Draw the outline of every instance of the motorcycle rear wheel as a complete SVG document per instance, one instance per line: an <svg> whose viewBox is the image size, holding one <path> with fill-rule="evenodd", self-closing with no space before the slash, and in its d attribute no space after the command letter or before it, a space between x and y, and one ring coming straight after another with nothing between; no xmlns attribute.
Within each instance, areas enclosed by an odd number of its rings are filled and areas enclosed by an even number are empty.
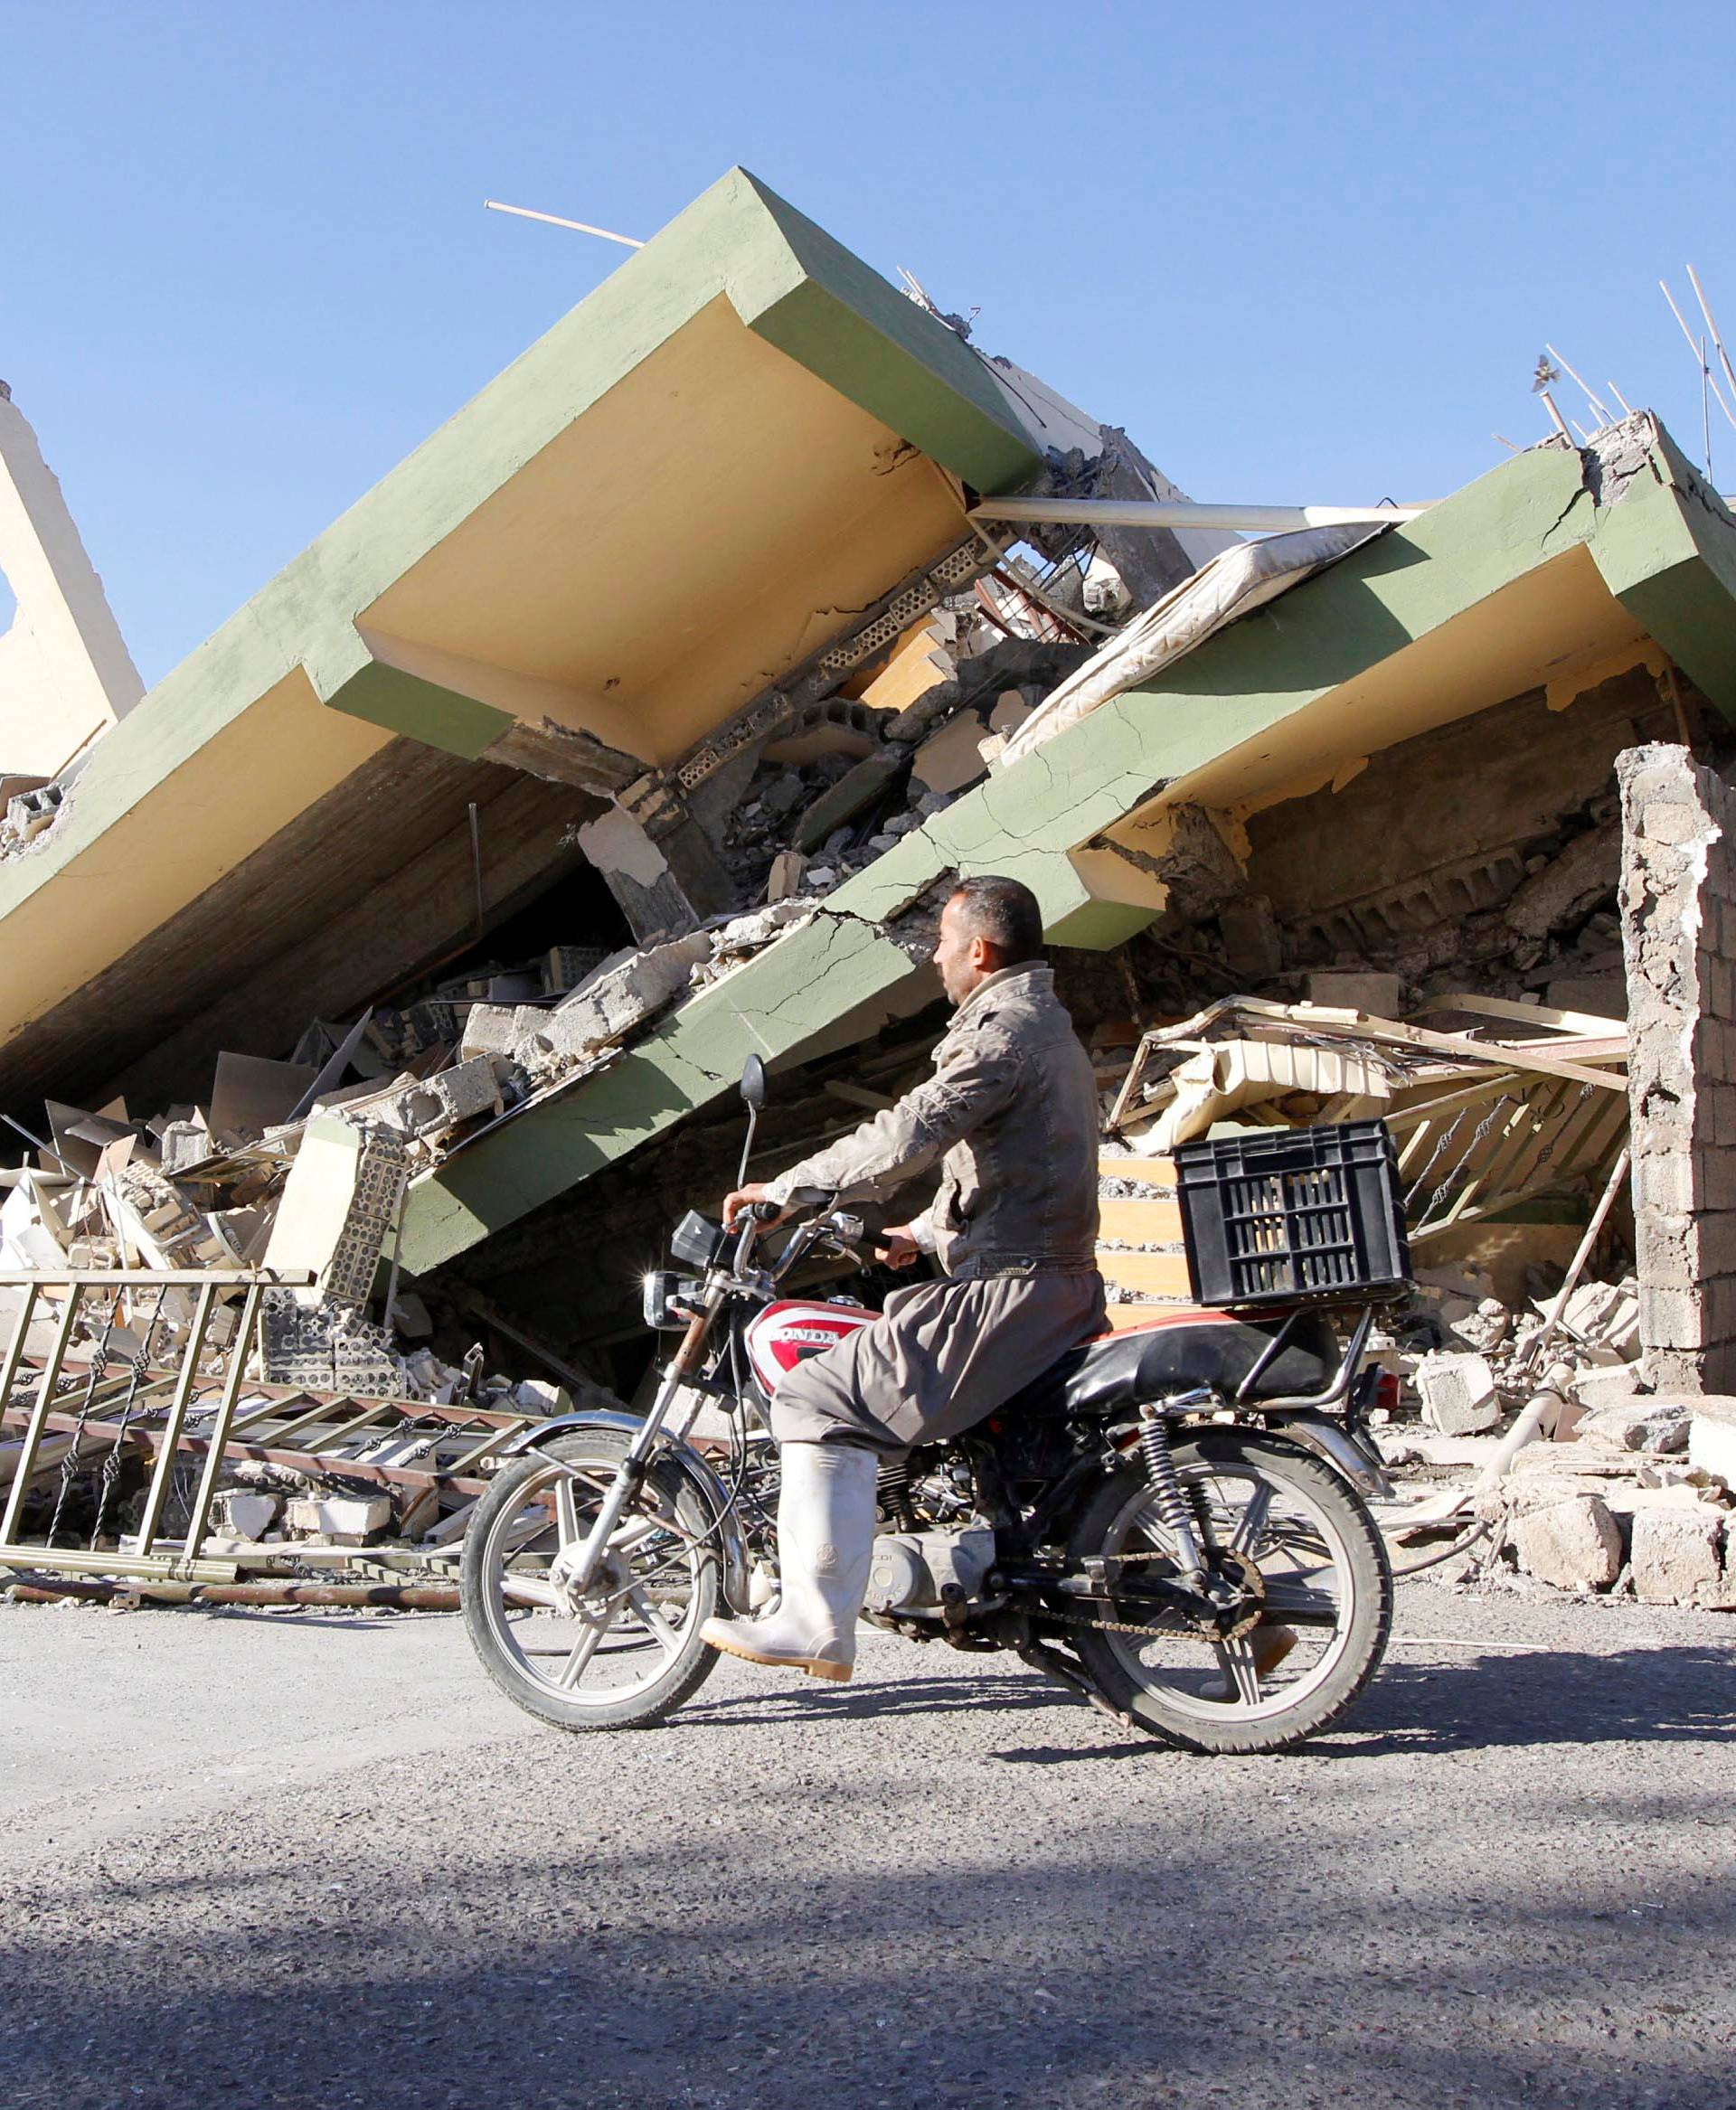
<svg viewBox="0 0 1736 2110"><path fill-rule="evenodd" d="M552 1727L575 1731L651 1727L689 1699L719 1660L700 1638L700 1627L718 1606L720 1562L708 1536L713 1521L694 1484L668 1460L654 1464L610 1541L598 1583L581 1606L565 1600L548 1578L552 1556L585 1535L628 1446L624 1432L578 1430L503 1467L480 1502L465 1536L459 1594L467 1631L485 1671L509 1700Z"/></svg>
<svg viewBox="0 0 1736 2110"><path fill-rule="evenodd" d="M1145 1625L1144 1633L1081 1628L1074 1637L1080 1660L1103 1695L1146 1731L1195 1753L1257 1755L1285 1751L1324 1731L1348 1710L1382 1660L1391 1629L1394 1587L1384 1545L1363 1503L1329 1467L1291 1446L1251 1432L1224 1429L1175 1446L1176 1469L1207 1542L1251 1559L1261 1573L1267 1600L1258 1625L1236 1641L1213 1644L1175 1619L1147 1618L1136 1602L1113 1609L1118 1624ZM1159 1574L1171 1542L1142 1471L1132 1462L1109 1474L1080 1513L1068 1547L1072 1562L1107 1556L1134 1578L1148 1553ZM1268 1671L1261 1664L1288 1641L1288 1649Z"/></svg>

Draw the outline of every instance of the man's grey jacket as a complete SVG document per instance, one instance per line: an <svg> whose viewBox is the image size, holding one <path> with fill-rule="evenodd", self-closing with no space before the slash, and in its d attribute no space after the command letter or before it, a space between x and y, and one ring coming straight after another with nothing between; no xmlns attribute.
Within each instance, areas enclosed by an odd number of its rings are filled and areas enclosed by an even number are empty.
<svg viewBox="0 0 1736 2110"><path fill-rule="evenodd" d="M959 1007L934 1054L935 1075L862 1126L769 1182L767 1192L781 1205L835 1193L842 1201L877 1200L941 1163L941 1183L934 1203L911 1229L952 1278L1095 1273L1098 1218L1097 1144L1098 1104L1093 1070L1045 966L1033 963L1002 969L987 977Z"/></svg>

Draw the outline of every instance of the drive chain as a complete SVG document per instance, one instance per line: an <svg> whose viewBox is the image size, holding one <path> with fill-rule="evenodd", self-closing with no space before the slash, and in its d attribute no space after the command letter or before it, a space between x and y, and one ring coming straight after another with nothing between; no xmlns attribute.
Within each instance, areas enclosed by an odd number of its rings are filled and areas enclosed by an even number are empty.
<svg viewBox="0 0 1736 2110"><path fill-rule="evenodd" d="M1098 1631L1151 1636L1168 1634L1210 1641L1214 1638L1185 1626L1159 1626L1149 1622L1137 1623L1096 1619L1045 1607L1045 1615L1063 1625ZM1105 1565L1130 1565L1166 1558L1157 1552L1093 1556Z"/></svg>

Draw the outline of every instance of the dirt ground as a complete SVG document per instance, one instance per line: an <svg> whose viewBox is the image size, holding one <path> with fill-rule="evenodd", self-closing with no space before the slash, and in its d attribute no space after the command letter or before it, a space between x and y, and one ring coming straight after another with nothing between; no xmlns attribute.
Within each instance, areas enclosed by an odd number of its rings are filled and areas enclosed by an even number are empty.
<svg viewBox="0 0 1736 2110"><path fill-rule="evenodd" d="M1736 2001L1731 1971L1736 1616L1454 1592L1406 1585L1389 1666L1341 1731L1288 1759L1202 1761L1136 1740L1024 1669L872 1637L853 1686L829 1689L727 1663L663 1730L566 1738L514 1713L475 1671L455 1618L0 1607L0 2096L8 2110L203 2105L694 2106L902 2110L902 2105L1367 2105L1420 2110L1517 2104L1697 2110L1736 2105Z"/></svg>

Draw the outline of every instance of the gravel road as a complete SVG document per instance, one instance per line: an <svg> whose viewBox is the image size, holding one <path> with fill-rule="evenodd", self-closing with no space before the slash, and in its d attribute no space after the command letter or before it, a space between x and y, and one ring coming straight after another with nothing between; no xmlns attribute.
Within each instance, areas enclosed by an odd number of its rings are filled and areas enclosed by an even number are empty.
<svg viewBox="0 0 1736 2110"><path fill-rule="evenodd" d="M903 2105L1368 2105L1395 2110L1516 2104L1712 2110L1736 2105L1736 1992L1731 1991L1734 1616L1458 1594L1419 1581L1401 1595L1399 1647L1349 1726L1299 1757L1203 1761L1134 1740L1028 1672L872 1637L854 1685L832 1690L727 1663L669 1728L641 1735L567 1738L516 1717L473 1670L455 1619L0 1606L0 2097L7 2110L188 2110L195 2105L777 2110L903 2110Z"/></svg>

